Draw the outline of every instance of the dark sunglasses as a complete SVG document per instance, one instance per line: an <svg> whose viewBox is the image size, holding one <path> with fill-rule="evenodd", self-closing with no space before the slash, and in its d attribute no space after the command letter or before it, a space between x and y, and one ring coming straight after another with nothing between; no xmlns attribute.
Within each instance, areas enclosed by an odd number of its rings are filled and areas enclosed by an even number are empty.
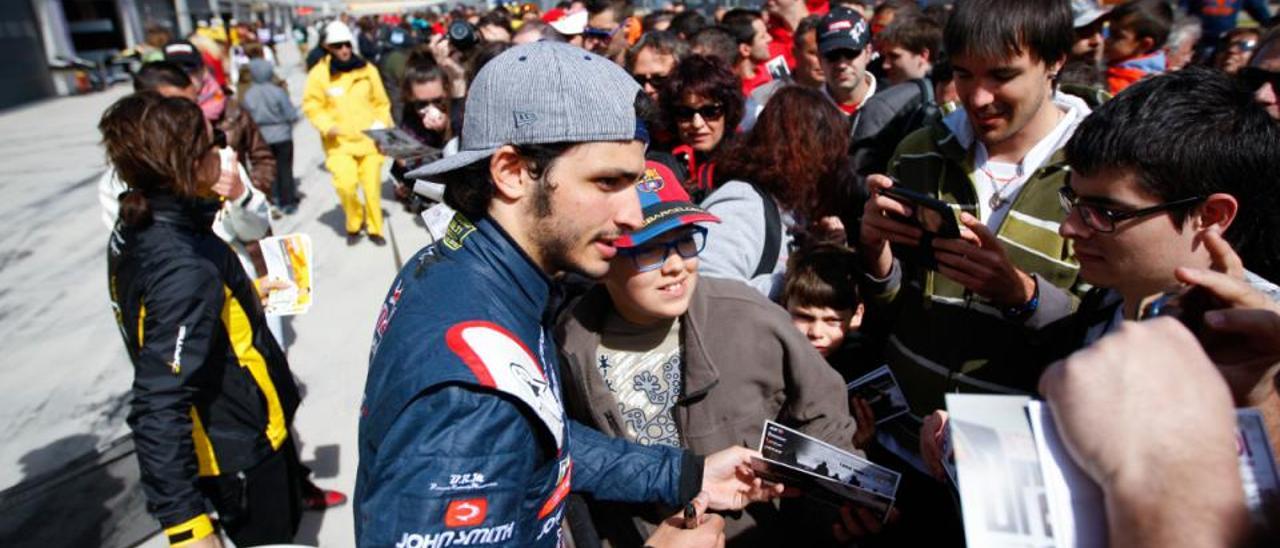
<svg viewBox="0 0 1280 548"><path fill-rule="evenodd" d="M636 74L632 76L638 84L643 88L644 86L649 85L656 89L660 88L668 79L670 75L646 75Z"/></svg>
<svg viewBox="0 0 1280 548"><path fill-rule="evenodd" d="M446 99L443 97L431 99L411 101L409 104L414 110L420 112L426 110L428 107L433 106L442 111L446 111Z"/></svg>
<svg viewBox="0 0 1280 548"><path fill-rule="evenodd" d="M1280 91L1280 72L1274 72L1254 67L1246 67L1239 70L1237 76L1240 81L1251 90L1256 90L1260 88L1265 84L1270 83L1273 89Z"/></svg>
<svg viewBox="0 0 1280 548"><path fill-rule="evenodd" d="M678 120L683 121L691 121L695 115L701 116L704 121L712 121L721 119L725 114L725 110L722 104L708 104L698 108L694 108L685 106L677 106L672 109L674 117Z"/></svg>
<svg viewBox="0 0 1280 548"><path fill-rule="evenodd" d="M838 49L823 54L823 58L830 63L834 63L842 61L855 59L862 54L862 50Z"/></svg>
<svg viewBox="0 0 1280 548"><path fill-rule="evenodd" d="M328 48L337 50L344 49L349 49L353 47L350 42L341 42L337 43L329 44Z"/></svg>
<svg viewBox="0 0 1280 548"><path fill-rule="evenodd" d="M596 27L586 27L582 33L584 38L611 39L616 34L620 27L612 29L608 29Z"/></svg>
<svg viewBox="0 0 1280 548"><path fill-rule="evenodd" d="M1254 51L1258 44L1257 40L1244 40L1240 41L1231 42L1228 47L1228 49L1242 53L1246 53Z"/></svg>

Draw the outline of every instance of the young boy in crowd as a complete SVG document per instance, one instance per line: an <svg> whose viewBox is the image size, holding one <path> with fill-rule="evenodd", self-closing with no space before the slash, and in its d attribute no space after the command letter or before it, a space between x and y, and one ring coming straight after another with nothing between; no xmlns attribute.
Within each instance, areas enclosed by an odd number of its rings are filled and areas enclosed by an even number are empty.
<svg viewBox="0 0 1280 548"><path fill-rule="evenodd" d="M781 301L796 327L847 383L870 372L880 365L877 350L860 330L864 309L856 288L858 271L855 252L846 246L832 243L819 243L799 250L790 259L781 297ZM869 403L855 397L850 399L850 407L859 426L853 443L860 449L867 449L874 436L875 416Z"/></svg>
<svg viewBox="0 0 1280 548"><path fill-rule="evenodd" d="M863 338L858 336L864 310L856 289L857 277L856 254L847 247L839 244L821 243L802 249L791 258L780 300L791 317L793 323L823 357L848 381L868 371Z"/></svg>
<svg viewBox="0 0 1280 548"><path fill-rule="evenodd" d="M1140 79L1164 72L1166 63L1163 47L1172 28L1174 16L1173 9L1166 0L1132 0L1117 7L1109 14L1110 32L1105 42L1104 55L1107 65L1106 75L1109 91L1114 95Z"/></svg>
<svg viewBox="0 0 1280 548"><path fill-rule="evenodd" d="M765 420L779 421L847 451L854 451L853 438L858 426L850 415L843 382L791 323L785 311L739 281L702 278L698 275L698 256L705 246L706 230L697 224L719 220L693 204L669 167L650 160L637 187L645 224L616 242L619 249L603 281L585 294L559 321L556 335L562 357L565 405L571 417L610 436L631 440L644 445L681 447L700 452L734 446L757 446ZM596 502L591 507L598 534L621 546L640 545L645 519L668 515L651 508ZM796 535L773 506L757 507L727 521L725 535L731 541L771 545Z"/></svg>

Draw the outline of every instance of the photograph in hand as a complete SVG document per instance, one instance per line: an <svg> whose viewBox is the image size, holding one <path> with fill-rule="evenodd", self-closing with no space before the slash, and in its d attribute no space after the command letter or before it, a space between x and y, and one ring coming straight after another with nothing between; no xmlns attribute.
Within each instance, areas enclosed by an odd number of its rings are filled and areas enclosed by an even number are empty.
<svg viewBox="0 0 1280 548"><path fill-rule="evenodd" d="M850 396L855 396L861 398L871 406L877 426L909 412L909 408L904 394L888 366L884 365L869 373L847 384L847 390Z"/></svg>
<svg viewBox="0 0 1280 548"><path fill-rule="evenodd" d="M853 503L871 510L879 519L884 520L894 503L901 474L769 420L762 434L760 450L763 458L753 458L751 465L756 474L769 481L782 483L801 492L806 496L833 506L841 506L846 503Z"/></svg>

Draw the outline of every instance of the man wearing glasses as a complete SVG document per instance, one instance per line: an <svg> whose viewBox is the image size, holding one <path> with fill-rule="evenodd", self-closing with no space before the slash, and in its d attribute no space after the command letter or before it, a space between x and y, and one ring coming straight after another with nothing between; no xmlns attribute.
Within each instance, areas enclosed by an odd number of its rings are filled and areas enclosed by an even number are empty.
<svg viewBox="0 0 1280 548"><path fill-rule="evenodd" d="M648 161L637 190L645 223L618 241L618 254L610 262L606 276L562 317L557 328L565 375L566 407L572 417L610 436L649 446L681 447L705 455L733 446L757 445L764 420L801 425L801 431L852 452L855 428L839 376L790 323L789 315L752 288L738 281L699 277L699 255L706 245L707 230L698 224L720 220L692 203L671 169L658 161ZM591 513L599 531L616 546L638 545L655 523L644 524L637 506L594 503ZM750 512L726 519L726 541L775 539L785 530L794 535L772 512Z"/></svg>
<svg viewBox="0 0 1280 548"><path fill-rule="evenodd" d="M629 0L593 0L587 3L588 18L587 25L583 32L583 48L610 59L616 59L626 46L627 42L623 28L624 23L631 17L634 9Z"/></svg>
<svg viewBox="0 0 1280 548"><path fill-rule="evenodd" d="M345 226L350 246L358 241L362 228L375 245L385 245L381 204L381 174L384 158L378 151L375 142L364 134L364 130L394 127L390 112L390 104L377 69L353 52L353 35L348 27L339 21L333 21L326 26L324 47L329 54L313 67L307 77L302 105L303 112L321 133L326 159L325 164L331 175L346 219ZM364 193L363 203L358 195Z"/></svg>
<svg viewBox="0 0 1280 548"><path fill-rule="evenodd" d="M1266 280L1280 278L1280 247L1275 236L1279 224L1275 183L1280 178L1278 129L1261 109L1228 78L1210 70L1193 67L1141 82L1100 109L1082 123L1065 151L1073 173L1059 192L1063 208L1069 212L1058 232L1072 242L1083 280L1099 288L1086 297L1074 321L1083 328L1086 343L1119 326L1121 319L1138 319L1143 303L1154 295L1179 288L1182 282L1175 274L1177 267L1228 269L1234 260L1243 260L1244 277L1262 291L1276 294L1276 287ZM1091 312L1101 309L1113 311L1088 321ZM1215 244L1225 239L1235 252Z"/></svg>

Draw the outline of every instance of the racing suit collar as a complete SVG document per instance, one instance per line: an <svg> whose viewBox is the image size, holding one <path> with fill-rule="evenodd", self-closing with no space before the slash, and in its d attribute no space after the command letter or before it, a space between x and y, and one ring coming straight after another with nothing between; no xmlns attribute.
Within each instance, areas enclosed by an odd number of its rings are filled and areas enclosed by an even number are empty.
<svg viewBox="0 0 1280 548"><path fill-rule="evenodd" d="M528 305L526 311L543 324L548 312L555 304L552 294L555 286L550 278L536 265L532 259L497 222L488 217L482 217L474 223L479 236L493 245L474 246L475 251L499 278L495 281L510 294L520 296L523 303Z"/></svg>

